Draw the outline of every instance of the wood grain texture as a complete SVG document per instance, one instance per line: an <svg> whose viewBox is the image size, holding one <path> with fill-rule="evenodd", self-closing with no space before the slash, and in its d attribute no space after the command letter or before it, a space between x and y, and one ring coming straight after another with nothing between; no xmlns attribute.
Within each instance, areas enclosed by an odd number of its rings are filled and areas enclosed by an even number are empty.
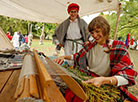
<svg viewBox="0 0 138 102"><path fill-rule="evenodd" d="M1 71L0 74L0 93L1 93L4 87L9 79L13 72L14 71Z"/></svg>
<svg viewBox="0 0 138 102"><path fill-rule="evenodd" d="M0 94L0 102L15 102L14 96L14 92L15 93L18 81L19 73L20 75L20 70L14 70L8 81L3 90Z"/></svg>

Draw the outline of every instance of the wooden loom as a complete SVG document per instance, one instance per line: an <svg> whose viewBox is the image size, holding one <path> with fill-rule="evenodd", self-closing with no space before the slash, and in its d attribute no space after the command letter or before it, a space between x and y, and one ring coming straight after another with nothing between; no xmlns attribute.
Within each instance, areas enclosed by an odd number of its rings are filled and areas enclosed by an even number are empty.
<svg viewBox="0 0 138 102"><path fill-rule="evenodd" d="M39 57L36 50L34 50L32 55L30 54L25 55L23 63L23 65L19 79L18 83L14 97L15 98L17 102L26 102L27 100L31 100L31 102L36 102L37 99L38 100L42 100L45 102L66 102L66 101L53 80L47 71L43 63ZM71 77L65 73L66 72L59 70L63 73L67 75L59 75L61 78L74 93L79 97L85 101L87 98L85 93L83 90L75 80ZM51 68L54 67L54 68L58 68L58 66L54 63L47 57L46 58L46 59ZM35 101L33 101L34 99ZM37 70L34 70L35 69Z"/></svg>

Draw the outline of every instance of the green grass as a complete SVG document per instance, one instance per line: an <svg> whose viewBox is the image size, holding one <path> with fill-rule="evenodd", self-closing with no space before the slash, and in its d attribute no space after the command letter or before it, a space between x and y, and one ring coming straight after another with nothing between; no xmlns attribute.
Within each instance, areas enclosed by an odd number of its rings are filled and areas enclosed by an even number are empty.
<svg viewBox="0 0 138 102"><path fill-rule="evenodd" d="M53 53L55 53L55 48L56 48L55 44L52 43L52 40L44 40L42 45L39 44L40 39L39 41L39 39L34 39L31 46L31 49L33 49L33 48L39 51L44 53L48 56L53 56ZM63 55L64 53L62 49L60 55Z"/></svg>

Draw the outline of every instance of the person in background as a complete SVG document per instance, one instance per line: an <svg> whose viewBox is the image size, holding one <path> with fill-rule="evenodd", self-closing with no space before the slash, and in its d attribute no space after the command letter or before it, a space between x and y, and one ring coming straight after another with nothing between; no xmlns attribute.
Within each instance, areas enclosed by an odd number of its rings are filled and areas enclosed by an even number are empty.
<svg viewBox="0 0 138 102"><path fill-rule="evenodd" d="M25 43L28 44L28 36L26 34L24 38L25 38Z"/></svg>
<svg viewBox="0 0 138 102"><path fill-rule="evenodd" d="M60 63L64 61L66 59L70 60L74 60L76 67L81 71L91 76L95 76L95 77L86 81L83 82L85 83L92 84L98 87L99 87L104 84L108 84L118 86L120 89L124 97L125 98L121 100L127 100L127 102L138 102L138 99L134 96L128 91L128 86L131 86L135 84L135 81L134 81L137 75L137 73L133 68L133 63L131 62L129 54L127 49L125 45L122 41L117 40L113 40L109 39L110 31L110 26L109 24L104 17L100 16L98 16L92 20L88 26L88 29L91 35L94 39L92 42L87 43L87 45L79 51L79 52L72 55L57 57L59 58L54 59L54 61L58 63L60 60ZM67 91L65 95L67 102L84 102L79 100L82 100L80 99L72 93L69 93L72 91Z"/></svg>
<svg viewBox="0 0 138 102"><path fill-rule="evenodd" d="M12 37L10 33L11 32L7 32L6 36L10 39L8 40L12 40Z"/></svg>
<svg viewBox="0 0 138 102"><path fill-rule="evenodd" d="M13 46L17 49L19 49L19 34L16 32L15 32L12 39Z"/></svg>
<svg viewBox="0 0 138 102"><path fill-rule="evenodd" d="M135 49L135 44L134 37L133 35L130 41L130 49Z"/></svg>
<svg viewBox="0 0 138 102"><path fill-rule="evenodd" d="M21 46L22 42L23 36L20 31L18 31L19 39L19 46Z"/></svg>
<svg viewBox="0 0 138 102"><path fill-rule="evenodd" d="M32 33L31 32L28 36L28 45L30 48L32 43L33 37Z"/></svg>
<svg viewBox="0 0 138 102"><path fill-rule="evenodd" d="M79 14L79 9L80 9L79 5L75 3L72 3L68 6L67 11L69 15L69 18L68 18L59 25L58 28L56 28L55 32L52 37L53 37L53 41L56 45L56 49L58 53L59 52L62 46L63 48L64 46L64 51L65 55L68 55L73 54L79 51L83 46L82 46L86 40L87 38L86 36L87 24L84 20L80 18L78 12ZM72 61L67 61L70 66L74 65L74 62Z"/></svg>
<svg viewBox="0 0 138 102"><path fill-rule="evenodd" d="M25 42L25 39L23 35L22 40L22 44L26 43Z"/></svg>

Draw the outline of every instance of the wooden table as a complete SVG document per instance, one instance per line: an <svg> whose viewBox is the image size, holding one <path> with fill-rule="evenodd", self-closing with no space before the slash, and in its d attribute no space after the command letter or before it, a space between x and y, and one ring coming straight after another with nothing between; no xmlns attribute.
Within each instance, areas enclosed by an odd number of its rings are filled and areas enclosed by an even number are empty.
<svg viewBox="0 0 138 102"><path fill-rule="evenodd" d="M20 73L20 69L16 69L16 70L0 71L0 102L15 102L14 95L18 82L18 80Z"/></svg>

